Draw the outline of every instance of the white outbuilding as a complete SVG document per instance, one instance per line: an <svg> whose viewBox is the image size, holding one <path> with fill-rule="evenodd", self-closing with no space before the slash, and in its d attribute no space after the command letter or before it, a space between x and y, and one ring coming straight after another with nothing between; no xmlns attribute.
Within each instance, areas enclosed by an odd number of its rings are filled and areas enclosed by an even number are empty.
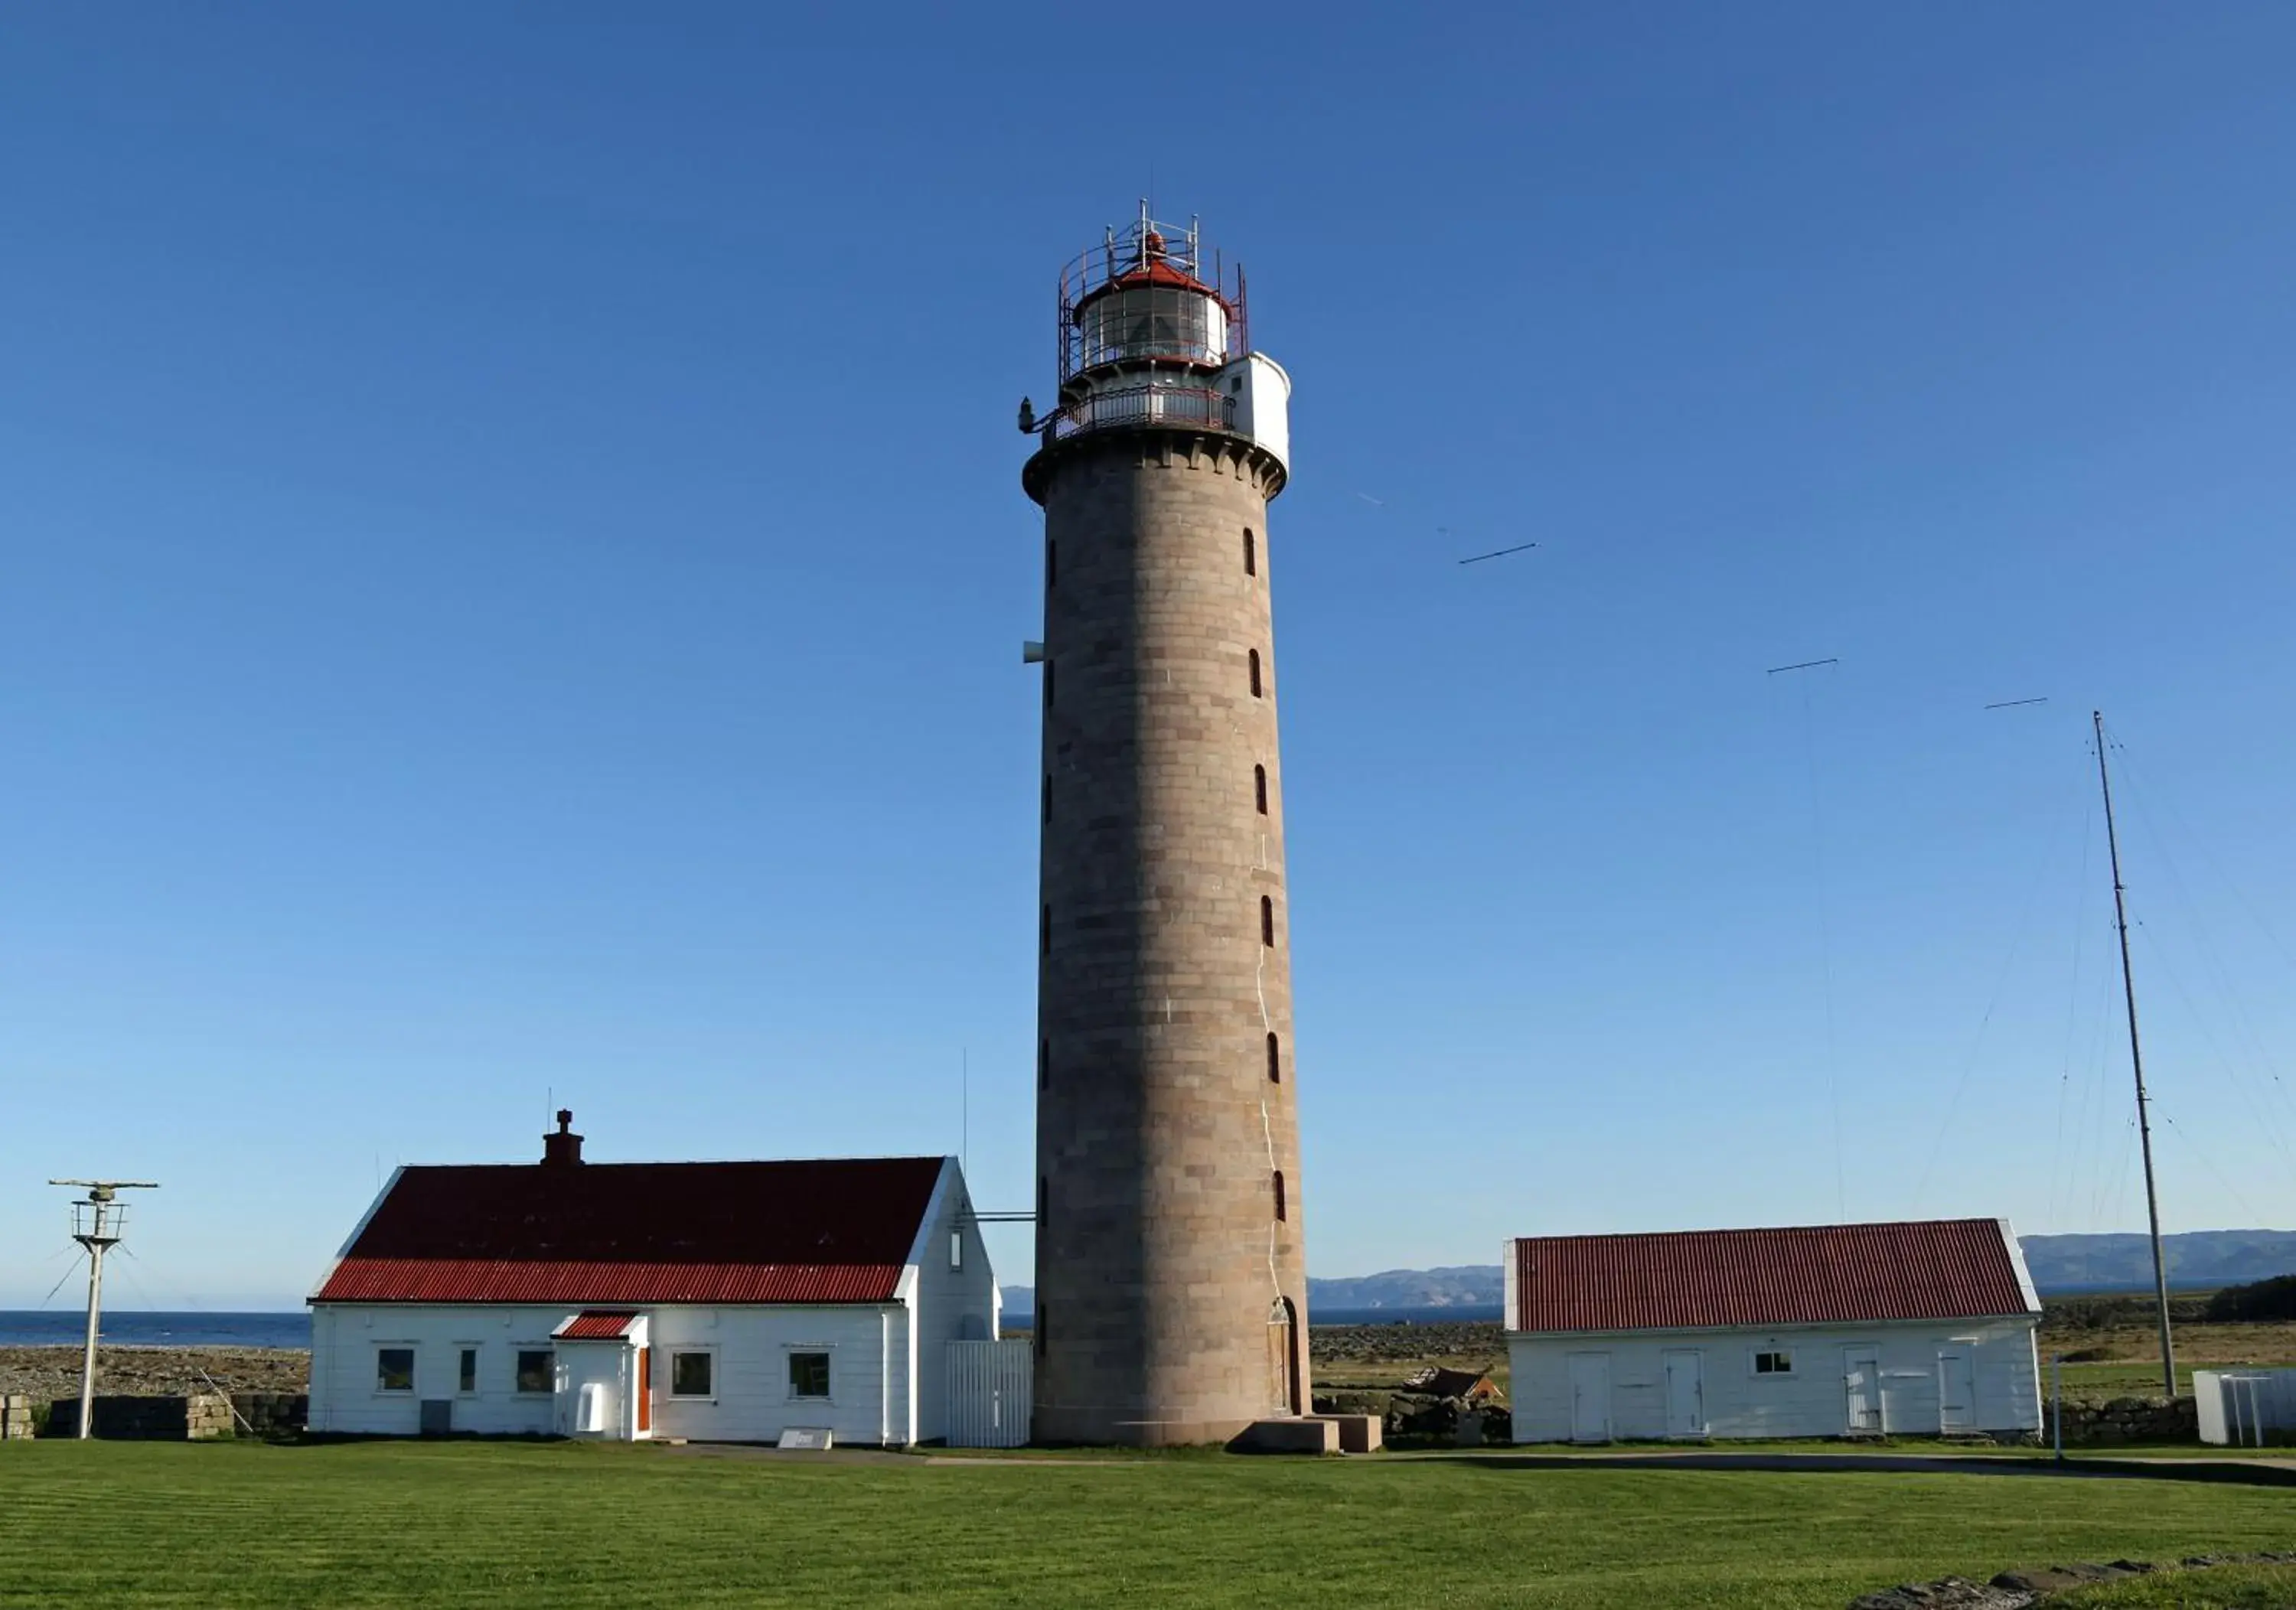
<svg viewBox="0 0 2296 1610"><path fill-rule="evenodd" d="M1514 1441L1521 1442L2035 1433L2042 1423L2036 1336L2041 1308L2018 1244L2006 1221L1983 1219L1628 1235L1529 1238L1506 1242L1503 1262Z"/></svg>
<svg viewBox="0 0 2296 1610"><path fill-rule="evenodd" d="M947 1438L954 1426L973 1427L969 1442L1027 1440L1028 1344L999 1342L999 1295L956 1158L942 1156L737 1162L586 1164L564 1111L538 1165L407 1166L396 1171L313 1294L309 1429L320 1433L390 1435L456 1433L773 1442L790 1433L893 1447Z"/></svg>

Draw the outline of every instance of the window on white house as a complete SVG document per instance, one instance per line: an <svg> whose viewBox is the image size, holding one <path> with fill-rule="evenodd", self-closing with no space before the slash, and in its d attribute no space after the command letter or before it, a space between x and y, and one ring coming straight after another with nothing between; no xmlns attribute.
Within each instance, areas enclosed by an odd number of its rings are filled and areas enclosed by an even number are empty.
<svg viewBox="0 0 2296 1610"><path fill-rule="evenodd" d="M1753 1355L1753 1373L1759 1376L1789 1375L1792 1373L1792 1353L1789 1351L1758 1351Z"/></svg>
<svg viewBox="0 0 2296 1610"><path fill-rule="evenodd" d="M376 1353L376 1391L385 1393L411 1393L414 1389L414 1350L411 1347L380 1347Z"/></svg>
<svg viewBox="0 0 2296 1610"><path fill-rule="evenodd" d="M831 1355L825 1352L793 1352L789 1356L790 1396L793 1399L828 1399L831 1395Z"/></svg>
<svg viewBox="0 0 2296 1610"><path fill-rule="evenodd" d="M516 1353L515 1389L519 1393L549 1393L554 1390L554 1353L547 1349L522 1349Z"/></svg>
<svg viewBox="0 0 2296 1610"><path fill-rule="evenodd" d="M708 1398L714 1394L714 1361L712 1353L705 1351L672 1352L670 1376L670 1393L674 1398Z"/></svg>
<svg viewBox="0 0 2296 1610"><path fill-rule="evenodd" d="M964 1234L960 1229L950 1231L949 1245L949 1269L954 1272L962 1271L964 1264Z"/></svg>
<svg viewBox="0 0 2296 1610"><path fill-rule="evenodd" d="M478 1392L478 1370L479 1351L477 1347L463 1347L459 1352L457 1391L463 1395L472 1395Z"/></svg>

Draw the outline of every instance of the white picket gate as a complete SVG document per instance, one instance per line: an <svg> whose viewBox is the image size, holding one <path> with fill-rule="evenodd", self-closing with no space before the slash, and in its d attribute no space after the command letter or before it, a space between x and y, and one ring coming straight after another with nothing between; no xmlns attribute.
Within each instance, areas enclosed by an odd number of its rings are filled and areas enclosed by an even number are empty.
<svg viewBox="0 0 2296 1610"><path fill-rule="evenodd" d="M954 1447L1020 1447L1029 1442L1033 1383L1031 1342L1024 1339L1006 1341L953 1341L947 1344L947 1445Z"/></svg>
<svg viewBox="0 0 2296 1610"><path fill-rule="evenodd" d="M2199 1438L2204 1444L2262 1446L2272 1434L2296 1431L2296 1369L2196 1370L2194 1375Z"/></svg>

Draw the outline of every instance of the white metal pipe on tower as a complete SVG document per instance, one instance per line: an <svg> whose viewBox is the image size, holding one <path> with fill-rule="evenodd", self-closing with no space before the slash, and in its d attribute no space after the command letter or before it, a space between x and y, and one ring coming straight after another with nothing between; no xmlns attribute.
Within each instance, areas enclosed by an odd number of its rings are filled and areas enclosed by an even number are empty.
<svg viewBox="0 0 2296 1610"><path fill-rule="evenodd" d="M78 1437L84 1441L91 1437L101 1304L102 1266L103 1248L100 1242L88 1246L91 1263L86 1309L86 1321L78 1427Z"/></svg>

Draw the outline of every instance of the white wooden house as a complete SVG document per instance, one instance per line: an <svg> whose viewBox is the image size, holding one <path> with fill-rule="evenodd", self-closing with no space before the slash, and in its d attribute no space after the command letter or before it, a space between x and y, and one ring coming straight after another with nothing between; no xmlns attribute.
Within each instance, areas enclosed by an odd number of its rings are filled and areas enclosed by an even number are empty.
<svg viewBox="0 0 2296 1610"><path fill-rule="evenodd" d="M644 1164L586 1164L565 1111L538 1165L402 1167L392 1175L312 1295L311 1431L356 1434L481 1434L773 1442L791 1429L830 1431L836 1442L898 1446L945 1438L951 1420L950 1380L980 1380L1003 1395L987 1414L1026 1438L1027 1344L998 1344L999 1295L955 1157ZM979 1423L981 1406L958 1404L958 1418Z"/></svg>
<svg viewBox="0 0 2296 1610"><path fill-rule="evenodd" d="M2035 1334L2041 1309L2018 1244L2005 1220L1971 1220L1521 1239L1506 1242L1503 1262L1515 1440L1519 1442L1681 1438L1799 1438L1864 1434L2016 1434L2040 1428L2041 1407Z"/></svg>

